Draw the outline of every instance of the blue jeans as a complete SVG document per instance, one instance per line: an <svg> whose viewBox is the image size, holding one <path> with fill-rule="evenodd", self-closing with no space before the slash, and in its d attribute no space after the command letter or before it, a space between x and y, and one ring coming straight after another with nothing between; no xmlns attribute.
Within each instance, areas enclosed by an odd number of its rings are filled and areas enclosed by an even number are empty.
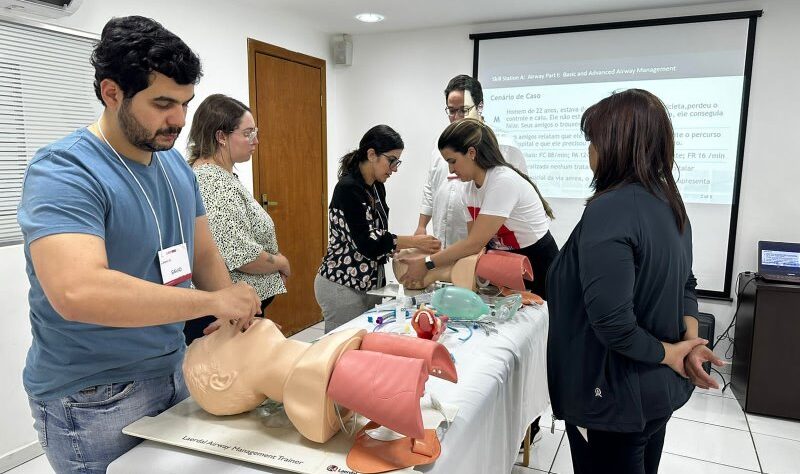
<svg viewBox="0 0 800 474"><path fill-rule="evenodd" d="M155 416L174 405L188 396L182 373L179 369L174 374L157 378L89 387L71 395L58 399L43 401L29 397L29 403L38 437L50 464L57 473L79 473L84 474L105 473L108 464L143 440L121 433L124 427L145 416Z"/></svg>

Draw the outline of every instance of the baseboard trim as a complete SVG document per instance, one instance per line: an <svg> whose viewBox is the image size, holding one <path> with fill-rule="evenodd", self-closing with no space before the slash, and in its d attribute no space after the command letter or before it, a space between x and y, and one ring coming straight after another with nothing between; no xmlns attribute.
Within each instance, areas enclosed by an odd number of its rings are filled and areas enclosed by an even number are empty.
<svg viewBox="0 0 800 474"><path fill-rule="evenodd" d="M0 456L0 474L8 471L43 454L42 447L38 441L34 441L29 444Z"/></svg>

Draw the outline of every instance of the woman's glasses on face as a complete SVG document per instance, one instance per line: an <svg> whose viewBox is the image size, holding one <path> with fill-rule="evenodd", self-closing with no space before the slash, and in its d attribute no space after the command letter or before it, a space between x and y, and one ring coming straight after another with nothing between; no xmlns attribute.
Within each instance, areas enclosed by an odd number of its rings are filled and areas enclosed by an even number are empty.
<svg viewBox="0 0 800 474"><path fill-rule="evenodd" d="M257 137L259 131L257 127L253 128L248 128L241 130L235 130L231 133L241 132L242 134L249 142L251 144L254 142Z"/></svg>
<svg viewBox="0 0 800 474"><path fill-rule="evenodd" d="M380 155L386 157L390 168L394 171L398 171L397 170L402 162L398 157L383 153Z"/></svg>

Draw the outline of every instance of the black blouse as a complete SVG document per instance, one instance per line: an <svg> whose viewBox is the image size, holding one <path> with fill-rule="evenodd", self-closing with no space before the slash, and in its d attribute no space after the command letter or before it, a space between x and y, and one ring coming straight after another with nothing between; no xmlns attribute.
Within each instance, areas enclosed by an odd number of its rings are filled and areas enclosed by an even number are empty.
<svg viewBox="0 0 800 474"><path fill-rule="evenodd" d="M393 254L397 244L397 236L388 232L388 219L389 209L385 201L385 186L377 181L369 187L358 169L341 177L335 187L329 208L329 239L327 252L318 271L319 275L333 282L361 291L371 290L383 285L383 274L380 270Z"/></svg>
<svg viewBox="0 0 800 474"><path fill-rule="evenodd" d="M637 432L643 430L646 422L669 415L689 399L694 386L661 362L665 354L661 341L674 343L680 341L686 329L683 316L697 317L696 280L692 271L692 233L688 218L683 233L679 231L669 204L662 198L650 193L639 184L628 184L600 196L588 203L580 221L552 265L547 279L550 322L548 344L548 381L554 415L576 426L604 431Z"/></svg>

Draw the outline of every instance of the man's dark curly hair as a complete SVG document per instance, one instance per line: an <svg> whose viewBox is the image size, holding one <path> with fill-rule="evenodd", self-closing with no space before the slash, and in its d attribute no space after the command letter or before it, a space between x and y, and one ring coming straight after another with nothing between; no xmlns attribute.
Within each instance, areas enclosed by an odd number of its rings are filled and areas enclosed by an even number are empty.
<svg viewBox="0 0 800 474"><path fill-rule="evenodd" d="M99 100L103 102L100 90L100 82L105 79L110 79L116 82L122 90L127 100L150 85L150 75L154 72L158 72L173 79L177 83L183 85L197 83L202 75L200 59L182 40L154 20L138 15L110 19L103 29L100 40L93 51L91 62L95 69L94 89Z"/></svg>

